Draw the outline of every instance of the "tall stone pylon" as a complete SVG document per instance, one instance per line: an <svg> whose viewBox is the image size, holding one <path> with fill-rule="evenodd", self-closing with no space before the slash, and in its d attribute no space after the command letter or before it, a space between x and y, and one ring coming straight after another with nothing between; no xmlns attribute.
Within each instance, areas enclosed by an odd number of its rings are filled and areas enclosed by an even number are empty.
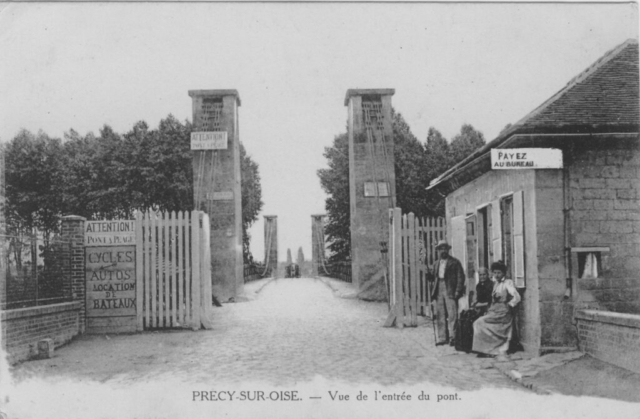
<svg viewBox="0 0 640 419"><path fill-rule="evenodd" d="M325 214L317 214L311 215L312 223L312 276L326 275L328 273L324 272L323 265L325 261L325 243L324 226Z"/></svg>
<svg viewBox="0 0 640 419"><path fill-rule="evenodd" d="M362 298L386 299L384 279L386 269L382 259L380 242L388 240L388 209L395 207L396 188L395 183L394 150L391 109L392 111L391 97L395 93L394 89L348 89L344 103L348 108L349 168L352 282L360 291L369 293Z"/></svg>
<svg viewBox="0 0 640 419"><path fill-rule="evenodd" d="M237 90L189 90L189 95L192 99L193 123L191 142L194 189L194 208L208 213L210 220L210 228L212 293L220 301L225 302L243 295L242 215L241 200L241 181L238 118L238 108L241 103Z"/></svg>
<svg viewBox="0 0 640 419"><path fill-rule="evenodd" d="M278 234L277 216L273 215L264 215L264 232L265 240L264 244L265 254L265 260L266 268L270 270L273 277L277 276L278 268Z"/></svg>

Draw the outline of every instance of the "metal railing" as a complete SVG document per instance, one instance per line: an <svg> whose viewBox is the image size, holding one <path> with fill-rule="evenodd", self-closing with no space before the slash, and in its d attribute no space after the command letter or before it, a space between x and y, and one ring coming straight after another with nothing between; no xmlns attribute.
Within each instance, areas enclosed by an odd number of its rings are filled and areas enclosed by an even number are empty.
<svg viewBox="0 0 640 419"><path fill-rule="evenodd" d="M64 302L72 300L72 293L71 280L65 270L69 260L69 243L56 238L46 243L39 239L14 236L3 236L1 253L0 257L6 280L0 285L0 309L4 310L46 305Z"/></svg>
<svg viewBox="0 0 640 419"><path fill-rule="evenodd" d="M269 277L271 276L271 268L268 268L265 273L265 268L264 264L258 263L251 264L244 264L243 270L244 274L244 281L245 283Z"/></svg>
<svg viewBox="0 0 640 419"><path fill-rule="evenodd" d="M352 282L352 272L351 261L345 262L325 263L327 273L324 273L331 278L338 279L345 282L350 283ZM321 267L321 271L323 270Z"/></svg>

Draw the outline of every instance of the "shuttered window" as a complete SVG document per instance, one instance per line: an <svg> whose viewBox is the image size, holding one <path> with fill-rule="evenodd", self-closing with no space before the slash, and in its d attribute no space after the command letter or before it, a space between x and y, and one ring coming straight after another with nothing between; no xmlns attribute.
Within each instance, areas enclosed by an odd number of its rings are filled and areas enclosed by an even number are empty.
<svg viewBox="0 0 640 419"><path fill-rule="evenodd" d="M514 276L513 280L514 280L516 287L523 288L526 286L526 271L525 267L526 259L524 241L524 195L523 191L519 191L513 194L513 230L512 234L513 240L513 261L514 266L513 270Z"/></svg>
<svg viewBox="0 0 640 419"><path fill-rule="evenodd" d="M491 240L492 244L491 251L491 263L495 262L502 259L502 239L500 205L500 200L492 201L490 208L491 214L490 220L491 226Z"/></svg>

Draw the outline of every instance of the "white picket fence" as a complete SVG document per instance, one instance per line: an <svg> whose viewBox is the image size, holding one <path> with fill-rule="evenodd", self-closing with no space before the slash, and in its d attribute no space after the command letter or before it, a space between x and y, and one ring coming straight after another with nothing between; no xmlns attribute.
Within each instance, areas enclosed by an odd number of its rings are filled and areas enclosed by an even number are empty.
<svg viewBox="0 0 640 419"><path fill-rule="evenodd" d="M390 313L384 326L391 326L395 323L398 327L411 326L417 326L417 316L421 314L430 314L430 300L429 285L426 277L428 266L432 265L437 256L435 246L439 240L445 239L446 233L446 226L444 218L423 218L415 217L413 213L402 215L400 208L389 209L389 249L388 253L389 279Z"/></svg>
<svg viewBox="0 0 640 419"><path fill-rule="evenodd" d="M161 213L148 211L136 214L136 243L137 313L138 329L189 327L195 329L211 327L212 306L209 219L208 215L201 211Z"/></svg>

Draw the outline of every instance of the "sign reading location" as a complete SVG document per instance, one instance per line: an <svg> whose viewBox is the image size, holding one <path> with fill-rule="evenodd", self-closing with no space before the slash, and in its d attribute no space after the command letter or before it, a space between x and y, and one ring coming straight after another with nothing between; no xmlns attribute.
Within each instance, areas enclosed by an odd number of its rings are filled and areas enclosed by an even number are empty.
<svg viewBox="0 0 640 419"><path fill-rule="evenodd" d="M518 149L491 149L491 168L495 170L526 169L558 169L563 167L562 151L560 149L548 148L522 148Z"/></svg>
<svg viewBox="0 0 640 419"><path fill-rule="evenodd" d="M228 144L226 131L215 131L210 132L191 132L191 150L218 150L227 149Z"/></svg>
<svg viewBox="0 0 640 419"><path fill-rule="evenodd" d="M85 224L85 246L91 246L120 245L135 245L135 220L119 220L117 221L87 221Z"/></svg>

